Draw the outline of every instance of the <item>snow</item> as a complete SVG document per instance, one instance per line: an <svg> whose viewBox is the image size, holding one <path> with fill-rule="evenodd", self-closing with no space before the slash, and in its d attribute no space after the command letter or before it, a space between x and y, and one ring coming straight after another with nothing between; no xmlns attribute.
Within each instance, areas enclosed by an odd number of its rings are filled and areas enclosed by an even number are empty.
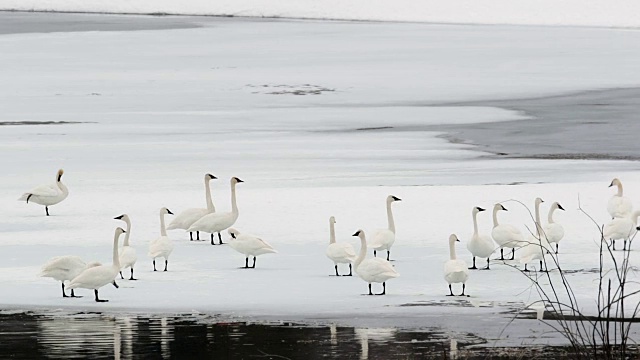
<svg viewBox="0 0 640 360"><path fill-rule="evenodd" d="M442 0L351 0L347 1L335 0L280 0L276 1L242 0L222 0L218 1L196 0L174 1L168 0L1 0L0 5L1 10L119 13L124 14L171 14L318 19L363 20L474 24L511 24L628 27L639 27L640 21L636 15L640 9L640 4L632 0L622 0L613 2L602 0L564 0L560 1L546 0L529 1L525 0L485 0L481 1L467 0L446 1Z"/></svg>
<svg viewBox="0 0 640 360"><path fill-rule="evenodd" d="M637 41L639 33L612 29L456 26L413 24L338 23L215 19L203 21L203 28L158 31L21 34L0 36L1 121L66 121L78 124L0 126L0 189L0 306L4 309L125 312L211 313L231 317L385 322L385 326L422 326L426 317L454 331L479 330L496 339L512 315L508 312L539 300L528 279L510 266L494 262L491 271L472 271L467 287L470 299L449 298L441 267L448 258L448 236L455 232L462 240L456 252L470 264L465 242L472 232L471 211L474 205L490 209L498 201L510 210L499 217L525 231L532 228L531 216L514 198L532 207L535 197L544 198L543 219L550 204L558 200L567 211L555 213L556 221L566 226L559 257L578 298L585 311L594 311L598 241L597 229L577 209L580 195L581 206L602 224L609 219L605 206L613 191L607 187L613 177L620 177L631 200L639 198L640 172L635 161L496 159L469 145L446 142L433 125L515 120L535 122L524 114L497 108L455 106L454 101L533 95L552 95L560 92L638 85L640 77L636 69L640 48L624 46ZM228 247L188 241L188 233L178 230L168 232L175 245L167 272L151 272L151 260L146 257L149 241L159 236L158 210L165 205L176 214L187 208L205 206L202 178L208 172L220 178L210 183L217 211L229 211L229 178L235 175L245 181L237 186L240 217L234 228L263 238L279 252L258 257L256 269L241 269L245 258ZM104 286L99 295L110 303L94 304L91 293L78 290L83 299L61 299L59 283L37 276L41 265L55 255L77 255L88 261L110 262L113 229L123 224L112 217L126 213L132 218L131 244L137 249L136 282L119 279L120 289ZM335 216L338 241L360 246L352 234L360 227L368 233L386 226L385 199L390 193L403 199L393 206L398 236L390 254L401 277L388 281L387 296L365 297L366 283L357 277L335 277L325 251L329 241L328 217ZM59 167L71 194L45 217L43 207L15 201L27 188L53 181ZM307 91L307 84L332 90L317 95L269 94L284 89ZM480 323L449 322L451 315L482 317ZM477 216L482 234L490 231L490 213ZM631 263L640 261L636 248L631 253Z"/></svg>

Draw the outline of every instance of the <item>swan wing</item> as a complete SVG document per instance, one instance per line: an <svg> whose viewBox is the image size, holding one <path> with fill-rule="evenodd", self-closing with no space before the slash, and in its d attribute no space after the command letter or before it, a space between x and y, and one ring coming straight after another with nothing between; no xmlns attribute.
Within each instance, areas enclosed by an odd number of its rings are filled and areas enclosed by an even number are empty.
<svg viewBox="0 0 640 360"><path fill-rule="evenodd" d="M372 279L380 280L384 278L394 278L400 276L397 272L393 267L390 262L380 258L375 258L371 259L364 260L357 268L357 273L361 275L361 277L374 278Z"/></svg>
<svg viewBox="0 0 640 360"><path fill-rule="evenodd" d="M125 246L127 247L121 247L119 251L119 260L121 265L121 269L132 266L136 263L137 259L137 254L135 248L134 248L130 246Z"/></svg>
<svg viewBox="0 0 640 360"><path fill-rule="evenodd" d="M326 254L331 260L340 262L341 261L346 261L350 262L355 260L356 256L355 250L351 244L343 243L333 243L328 246Z"/></svg>
<svg viewBox="0 0 640 360"><path fill-rule="evenodd" d="M381 250L388 249L392 246L395 241L395 234L391 231L387 229L380 229L375 232L373 238L368 247L377 250Z"/></svg>
<svg viewBox="0 0 640 360"><path fill-rule="evenodd" d="M85 270L73 279L71 281L68 288L72 289L77 288L82 288L95 289L105 285L113 281L117 274L117 270L114 270L113 265L102 265L100 266L92 267Z"/></svg>
<svg viewBox="0 0 640 360"><path fill-rule="evenodd" d="M61 191L57 185L47 184L49 185L41 185L34 188L30 191L22 195L18 200L26 201L29 195L37 196L50 197L54 197L59 195Z"/></svg>
<svg viewBox="0 0 640 360"><path fill-rule="evenodd" d="M171 222L167 227L167 230L180 229L187 229L197 221L209 213L208 209L204 208L190 208L179 213Z"/></svg>
<svg viewBox="0 0 640 360"><path fill-rule="evenodd" d="M210 213L202 217L192 224L187 230L190 231L201 231L211 233L221 231L229 227L234 224L237 218L237 213L229 212L224 213Z"/></svg>
<svg viewBox="0 0 640 360"><path fill-rule="evenodd" d="M466 262L460 259L454 260L449 260L445 262L444 267L444 274L445 280L449 283L465 283L468 278L468 274L469 274Z"/></svg>
<svg viewBox="0 0 640 360"><path fill-rule="evenodd" d="M608 203L607 209L609 213L612 217L616 218L621 217L619 218L630 216L633 210L633 206L631 201L626 197L614 195L610 199Z"/></svg>
<svg viewBox="0 0 640 360"><path fill-rule="evenodd" d="M51 259L42 266L40 276L45 277L51 277L60 280L70 280L82 272L86 268L86 264L79 256L59 256Z"/></svg>

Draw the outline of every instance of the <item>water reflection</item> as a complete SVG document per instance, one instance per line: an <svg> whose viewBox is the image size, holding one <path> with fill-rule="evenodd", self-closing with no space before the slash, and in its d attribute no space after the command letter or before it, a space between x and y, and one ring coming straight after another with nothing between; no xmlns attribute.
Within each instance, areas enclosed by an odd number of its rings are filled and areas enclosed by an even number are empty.
<svg viewBox="0 0 640 360"><path fill-rule="evenodd" d="M458 347L481 343L483 339L450 340L450 335L432 331L418 330L407 331L394 328L359 328L335 326L304 326L297 324L257 324L234 322L229 323L219 322L212 318L187 316L183 317L115 316L95 314L36 315L35 314L0 314L0 354L11 354L17 359L49 358L75 359L79 358L110 359L153 358L157 359L242 358L288 359L331 358L370 359L440 358L456 357Z"/></svg>

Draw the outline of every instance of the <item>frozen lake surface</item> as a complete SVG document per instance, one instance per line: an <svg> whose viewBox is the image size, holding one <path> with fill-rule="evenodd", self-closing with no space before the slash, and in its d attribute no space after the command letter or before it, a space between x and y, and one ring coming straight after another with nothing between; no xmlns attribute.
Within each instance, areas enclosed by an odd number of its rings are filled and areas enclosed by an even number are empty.
<svg viewBox="0 0 640 360"><path fill-rule="evenodd" d="M571 121L555 116L553 96L602 89L632 87L640 85L638 66L640 32L615 29L484 26L190 18L160 18L145 31L137 17L103 17L113 28L93 27L84 15L50 14L49 24L78 21L70 33L48 24L42 32L6 31L0 37L0 165L5 171L0 180L0 286L5 289L0 300L2 309L71 313L87 311L115 314L209 314L224 319L315 322L355 327L436 328L455 339L471 332L498 346L564 343L541 323L525 319L507 326L518 311L539 298L526 277L513 268L519 262L494 262L492 271L472 272L467 288L471 298L448 298L441 265L448 257L448 234L457 233L463 242L457 247L459 257L471 261L464 243L472 231L470 211L474 205L489 208L502 200L509 211L500 217L525 232L532 228L531 215L514 198L532 207L535 197L544 198L543 219L551 202L558 201L568 210L555 218L566 227L559 258L585 311L593 311L599 249L597 228L577 210L578 202L600 223L608 221L605 204L614 191L606 188L613 177L620 177L631 200L640 197L638 162L611 157L603 160L500 158L491 153L503 151L527 157L539 154L538 141L553 135L564 146L544 152L545 158L593 143L595 153L610 153L617 139L601 139L598 130L562 135L560 129ZM205 172L218 176L211 186L217 211L229 211L229 178L236 175L246 181L238 186L239 219L236 228L261 236L280 252L259 257L257 270L239 269L245 259L228 247L188 241L188 233L170 231L175 247L167 273L154 273L146 254L149 241L159 236L158 211L163 205L177 213L187 208L204 206L202 180ZM138 252L137 282L122 280L120 289L104 287L100 295L111 302L97 305L87 291L81 299L61 299L59 283L36 276L43 262L56 255L78 255L88 261L110 262L112 231L123 224L112 219L126 212L133 220L132 241ZM369 233L386 225L384 199L390 193L404 200L394 205L398 239L391 254L400 277L387 283L387 297L365 297L366 284L357 277L337 279L324 253L328 240L328 217L336 215L338 240L359 246L352 234L360 227ZM51 218L38 206L14 200L37 184L52 182L57 168L64 168L70 198L51 208ZM631 125L635 118L610 111L602 106L602 121L614 127ZM494 127L510 147L505 151L477 128ZM487 149L443 138L469 130L468 142L491 145ZM491 231L491 215L479 216L481 232ZM535 99L520 105L492 99ZM0 20L16 21L16 14L0 14ZM548 105L549 111L531 111L537 104ZM626 135L626 152L634 153ZM632 261L640 260L634 248Z"/></svg>

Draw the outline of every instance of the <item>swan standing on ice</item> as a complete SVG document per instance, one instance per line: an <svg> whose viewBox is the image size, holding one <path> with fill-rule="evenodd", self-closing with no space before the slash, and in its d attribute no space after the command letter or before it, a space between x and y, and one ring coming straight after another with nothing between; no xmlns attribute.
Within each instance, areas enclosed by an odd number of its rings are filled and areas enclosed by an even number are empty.
<svg viewBox="0 0 640 360"><path fill-rule="evenodd" d="M396 201L401 201L401 199L393 195L389 195L386 200L386 206L388 221L388 228L386 229L377 230L374 234L373 242L372 240L370 247L374 249L374 257L377 255L376 252L382 250L387 250L387 261L389 261L390 254L390 250L395 241L395 234L396 230L392 211L391 204Z"/></svg>
<svg viewBox="0 0 640 360"><path fill-rule="evenodd" d="M521 245L524 239L522 233L515 227L509 224L498 224L497 214L499 210L508 211L505 207L500 204L495 204L493 211L493 222L492 237L497 244L502 248L500 250L501 256L500 260L505 260L504 258L503 251L505 247L512 249L512 256L510 260L515 259L515 248Z"/></svg>
<svg viewBox="0 0 640 360"><path fill-rule="evenodd" d="M153 267L156 272L156 257L163 257L165 260L165 266L164 271L168 271L168 259L170 255L173 250L173 245L171 239L167 235L165 226L164 215L168 214L173 215L171 211L165 207L161 208L159 213L160 219L160 228L161 236L155 240L152 241L149 246L149 251L148 255L153 259Z"/></svg>
<svg viewBox="0 0 640 360"><path fill-rule="evenodd" d="M125 238L122 246L119 250L119 260L121 265L120 274L121 278L124 279L122 272L122 269L130 268L131 274L129 280L138 280L134 278L134 267L137 260L137 254L135 249L130 244L129 240L131 232L131 222L129 216L126 214L124 214L113 218L117 220L121 220L125 222L127 226L125 233Z"/></svg>
<svg viewBox="0 0 640 360"><path fill-rule="evenodd" d="M526 244L522 249L522 254L520 258L520 263L524 265L524 272L528 272L527 263L537 259L540 259L540 266L539 271L543 271L543 262L545 253L552 251L551 246L548 241L546 236L543 233L542 226L540 220L540 206L544 201L540 198L535 198L535 221L536 231L535 235L529 235Z"/></svg>
<svg viewBox="0 0 640 360"><path fill-rule="evenodd" d="M62 282L62 291L63 297L82 297L80 296L75 296L73 288L71 291L71 295L69 296L65 294L65 286L64 281L71 280L88 268L101 265L100 263L96 262L86 264L79 256L58 256L60 257L55 257L48 261L42 268L40 276L45 277L49 277Z"/></svg>
<svg viewBox="0 0 640 360"><path fill-rule="evenodd" d="M232 239L229 243L230 247L242 254L246 255L245 264L245 268L255 268L256 261L256 257L263 254L272 253L277 253L277 251L269 244L260 238L246 234L242 234L237 230L229 227L228 232ZM253 256L253 265L250 267L248 266L249 256Z"/></svg>
<svg viewBox="0 0 640 360"><path fill-rule="evenodd" d="M495 245L493 241L489 236L485 235L480 235L478 231L477 218L477 214L480 212L485 211L485 209L478 207L474 207L472 211L472 216L474 228L474 231L471 237L471 239L467 244L467 248L473 256L473 266L468 269L477 269L476 264L476 257L487 258L487 266L483 269L490 270L490 257L495 249Z"/></svg>
<svg viewBox="0 0 640 360"><path fill-rule="evenodd" d="M368 283L369 295L373 295L371 288L371 282L382 283L383 288L383 292L375 295L386 295L386 281L399 276L389 261L380 258L366 259L367 245L364 230L358 230L352 236L358 236L361 241L361 247L359 255L354 264L355 271L359 276L361 278Z"/></svg>
<svg viewBox="0 0 640 360"><path fill-rule="evenodd" d="M45 206L46 216L49 216L48 206L54 205L66 199L69 193L68 189L61 181L62 176L64 173L63 169L59 169L56 176L56 182L53 184L41 185L22 195L18 200L21 201L31 202Z"/></svg>
<svg viewBox="0 0 640 360"><path fill-rule="evenodd" d="M180 229L187 230L194 223L205 215L216 212L211 196L210 186L209 184L211 179L218 179L213 175L207 173L204 177L205 189L205 196L207 208L192 208L185 210L177 215L173 221L168 225L167 230ZM193 241L193 232L190 232L190 240ZM196 240L200 240L198 231Z"/></svg>
<svg viewBox="0 0 640 360"><path fill-rule="evenodd" d="M455 243L460 241L455 234L451 234L449 238L449 243L450 259L445 262L444 267L444 278L449 284L450 294L446 296L454 296L452 289L452 283L462 283L462 293L458 296L469 296L464 293L469 274L466 262L461 259L457 259L455 249Z"/></svg>
<svg viewBox="0 0 640 360"><path fill-rule="evenodd" d="M544 228L544 234L550 244L555 243L556 249L555 253L558 254L558 246L560 241L564 236L564 229L562 225L554 221L553 216L556 209L564 211L566 210L557 202L554 202L551 207L548 214L548 224Z"/></svg>
<svg viewBox="0 0 640 360"><path fill-rule="evenodd" d="M335 219L332 215L329 220L330 228L330 243L326 251L326 256L334 262L336 276L340 276L338 270L338 263L349 263L349 274L343 276L352 276L352 263L356 258L356 254L354 249L352 245L348 243L337 243L335 237L335 231L334 224L336 223Z"/></svg>
<svg viewBox="0 0 640 360"><path fill-rule="evenodd" d="M188 231L203 231L211 234L211 245L215 245L214 240L214 233L218 232L219 244L223 244L220 232L232 226L236 221L239 215L239 213L236 201L236 184L244 182L244 181L236 177L232 177L230 181L231 185L231 198L232 212L216 212L205 215L189 227Z"/></svg>
<svg viewBox="0 0 640 360"><path fill-rule="evenodd" d="M623 196L623 188L621 183L619 179L614 178L608 187L617 186L618 192L609 199L607 209L612 218L620 218L629 217L633 210L633 206L631 200Z"/></svg>
<svg viewBox="0 0 640 360"><path fill-rule="evenodd" d="M604 238L612 241L613 250L615 250L615 240L624 239L624 245L623 250L627 250L626 247L627 240L629 240L635 232L637 224L638 216L640 216L640 211L634 211L630 216L622 218L614 218L610 223L606 224L603 230L603 234Z"/></svg>
<svg viewBox="0 0 640 360"><path fill-rule="evenodd" d="M102 265L89 268L85 270L71 281L68 287L71 289L77 288L94 289L95 299L96 302L107 302L108 300L99 299L98 293L98 289L107 284L111 283L118 289L115 279L120 270L120 266L118 252L118 244L120 235L126 231L119 227L115 231L113 245L113 256L112 265Z"/></svg>

